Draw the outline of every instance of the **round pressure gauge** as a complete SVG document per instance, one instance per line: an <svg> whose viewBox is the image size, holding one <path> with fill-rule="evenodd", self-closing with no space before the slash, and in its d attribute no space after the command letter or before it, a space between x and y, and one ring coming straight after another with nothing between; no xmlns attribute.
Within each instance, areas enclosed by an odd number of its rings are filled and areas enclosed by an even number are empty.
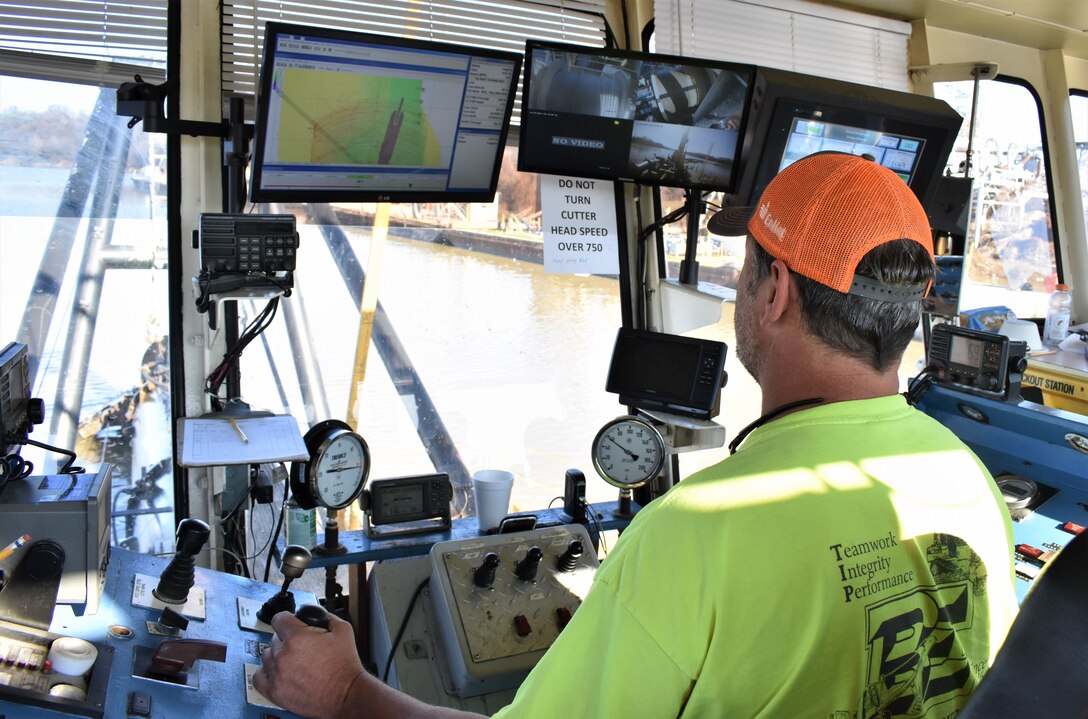
<svg viewBox="0 0 1088 719"><path fill-rule="evenodd" d="M291 490L299 506L304 509L320 506L335 510L346 507L360 495L368 477L370 466L369 448L363 438L352 430L348 424L338 420L326 420L313 426L304 438L310 457L304 462L295 462L292 466L290 478Z"/></svg>
<svg viewBox="0 0 1088 719"><path fill-rule="evenodd" d="M665 459L665 443L659 431L649 422L634 416L623 416L609 422L597 433L592 446L592 458L595 469L607 482L622 489L629 489L641 486L655 478L662 469Z"/></svg>

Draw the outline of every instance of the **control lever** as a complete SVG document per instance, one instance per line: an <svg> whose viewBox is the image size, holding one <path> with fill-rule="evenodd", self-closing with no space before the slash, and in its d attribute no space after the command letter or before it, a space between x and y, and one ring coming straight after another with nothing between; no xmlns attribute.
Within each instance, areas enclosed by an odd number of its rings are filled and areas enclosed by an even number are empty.
<svg viewBox="0 0 1088 719"><path fill-rule="evenodd" d="M575 539L570 542L567 549L557 560L556 567L561 572L572 572L578 567L580 559L584 552L584 547L580 540Z"/></svg>
<svg viewBox="0 0 1088 719"><path fill-rule="evenodd" d="M474 570L474 584L478 587L486 589L493 585L500 560L497 554L493 552L489 552L485 557L483 563Z"/></svg>
<svg viewBox="0 0 1088 719"><path fill-rule="evenodd" d="M187 518L179 523L176 535L176 554L161 575L159 583L152 591L154 597L167 604L182 605L187 601L189 591L195 583L195 556L201 551L211 532L209 525L199 519Z"/></svg>
<svg viewBox="0 0 1088 719"><path fill-rule="evenodd" d="M526 556L517 564L515 573L518 578L524 581L530 582L535 581L540 562L543 557L543 551L538 547L534 546L529 549Z"/></svg>
<svg viewBox="0 0 1088 719"><path fill-rule="evenodd" d="M269 625L273 617L281 611L295 612L295 600L289 589L291 582L302 575L309 566L312 559L311 552L306 548L299 545L290 545L285 548L280 570L285 578L280 591L268 599L257 613L257 619Z"/></svg>
<svg viewBox="0 0 1088 719"><path fill-rule="evenodd" d="M163 641L155 648L139 646L134 648L134 659L133 676L149 678L197 688L197 674L189 674L196 660L201 659L225 663L227 650L226 643L200 639L168 639Z"/></svg>
<svg viewBox="0 0 1088 719"><path fill-rule="evenodd" d="M309 626L315 627L329 631L329 615L326 609L322 606L311 604L307 604L300 607L295 613L295 617Z"/></svg>

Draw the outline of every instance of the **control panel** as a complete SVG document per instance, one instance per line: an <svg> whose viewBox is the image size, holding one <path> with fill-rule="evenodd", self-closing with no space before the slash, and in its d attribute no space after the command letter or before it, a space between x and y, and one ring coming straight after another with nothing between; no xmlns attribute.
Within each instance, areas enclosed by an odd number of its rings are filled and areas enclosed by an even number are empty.
<svg viewBox="0 0 1088 719"><path fill-rule="evenodd" d="M271 639L271 629L254 616L263 603L286 592L286 588L192 566L184 555L170 560L112 548L102 602L95 613L75 614L65 605L57 607L48 630L40 630L0 619L0 717L27 719L52 719L59 716L116 717L185 717L189 719L289 719L297 715L277 707L253 689L251 678L261 662L261 652ZM319 608L312 592L294 591L299 617L311 624L322 618L307 619L305 613Z"/></svg>
<svg viewBox="0 0 1088 719"><path fill-rule="evenodd" d="M975 452L996 480L1013 522L1017 595L1022 601L1048 561L1088 525L1088 417L1028 402L1016 404L957 391L947 387L931 386L922 396L916 406L945 425Z"/></svg>
<svg viewBox="0 0 1088 719"><path fill-rule="evenodd" d="M453 681L458 695L465 697L517 686L567 625L589 589L598 564L588 534L582 525L566 525L529 532L434 544L430 553L436 614Z"/></svg>
<svg viewBox="0 0 1088 719"><path fill-rule="evenodd" d="M517 687L571 620L589 589L599 563L587 529L581 524L563 524L510 533L462 538L434 543L427 556L388 560L374 564L368 576L370 653L381 677L391 686L429 703L489 715L511 702Z"/></svg>
<svg viewBox="0 0 1088 719"><path fill-rule="evenodd" d="M109 649L75 637L61 637L31 628L0 622L0 699L9 698L25 704L63 710L73 714L98 718L102 717L112 655Z"/></svg>

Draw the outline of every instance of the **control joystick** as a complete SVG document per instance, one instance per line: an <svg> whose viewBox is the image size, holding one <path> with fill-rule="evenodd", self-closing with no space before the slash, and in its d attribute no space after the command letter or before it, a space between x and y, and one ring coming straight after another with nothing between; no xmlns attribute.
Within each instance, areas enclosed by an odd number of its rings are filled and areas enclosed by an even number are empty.
<svg viewBox="0 0 1088 719"><path fill-rule="evenodd" d="M203 548L211 533L209 525L199 519L187 518L179 523L176 535L176 553L164 571L156 588L152 590L153 596L164 603L178 605L187 601L189 591L195 583L195 557Z"/></svg>
<svg viewBox="0 0 1088 719"><path fill-rule="evenodd" d="M538 547L534 546L529 549L524 559L519 562L516 567L515 573L518 578L527 582L531 582L535 580L541 559L543 558L543 551Z"/></svg>
<svg viewBox="0 0 1088 719"><path fill-rule="evenodd" d="M473 581L476 586L485 589L490 588L494 583L496 575L496 571L500 563L498 555L493 552L489 552L485 557L483 563L474 570L474 576Z"/></svg>
<svg viewBox="0 0 1088 719"><path fill-rule="evenodd" d="M575 539L570 542L567 549L557 560L556 566L559 571L565 573L574 571L579 565L579 561L584 552L583 543L579 540Z"/></svg>
<svg viewBox="0 0 1088 719"><path fill-rule="evenodd" d="M326 609L322 606L311 604L307 604L300 607L295 613L295 617L309 626L315 627L329 631L329 615Z"/></svg>
<svg viewBox="0 0 1088 719"><path fill-rule="evenodd" d="M284 579L281 590L266 601L256 615L258 620L270 625L273 616L282 611L295 612L295 600L289 589L291 582L302 575L309 566L312 556L309 550L299 545L290 545L286 547L280 569Z"/></svg>

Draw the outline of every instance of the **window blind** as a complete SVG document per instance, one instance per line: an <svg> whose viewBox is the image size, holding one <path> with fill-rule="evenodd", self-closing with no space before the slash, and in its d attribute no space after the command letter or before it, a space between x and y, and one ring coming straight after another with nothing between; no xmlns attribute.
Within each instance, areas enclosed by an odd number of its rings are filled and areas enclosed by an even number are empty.
<svg viewBox="0 0 1088 719"><path fill-rule="evenodd" d="M742 62L823 77L898 90L909 90L908 45L911 29L909 23L881 18L803 0L655 0L655 50L662 53Z"/></svg>
<svg viewBox="0 0 1088 719"><path fill-rule="evenodd" d="M0 71L8 74L52 80L79 81L102 85L114 85L131 80L135 71L141 71L149 82L161 80L166 63L167 19L167 0L52 0L48 3L10 0L0 4Z"/></svg>
<svg viewBox="0 0 1088 719"><path fill-rule="evenodd" d="M597 46L605 45L604 0L404 0L313 0L293 2L289 0L223 0L222 78L224 94L256 95L265 23L271 21L330 27L343 30L367 32L504 50L522 53L527 38Z"/></svg>

